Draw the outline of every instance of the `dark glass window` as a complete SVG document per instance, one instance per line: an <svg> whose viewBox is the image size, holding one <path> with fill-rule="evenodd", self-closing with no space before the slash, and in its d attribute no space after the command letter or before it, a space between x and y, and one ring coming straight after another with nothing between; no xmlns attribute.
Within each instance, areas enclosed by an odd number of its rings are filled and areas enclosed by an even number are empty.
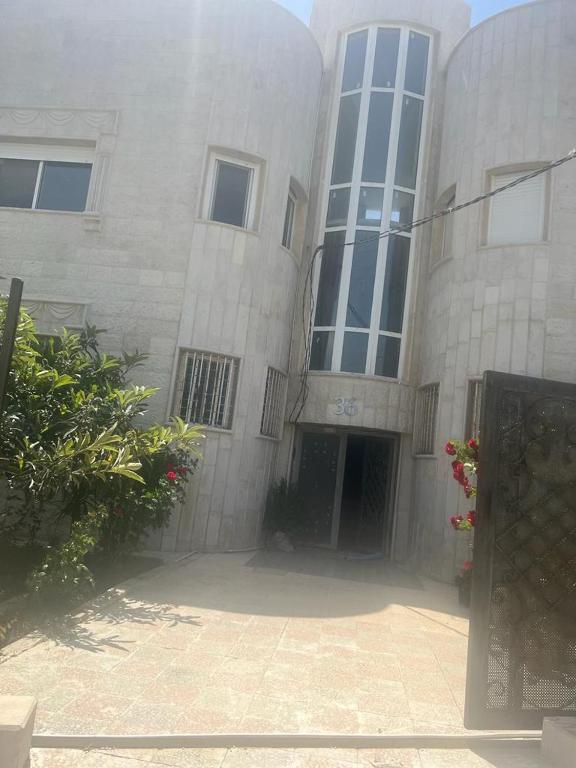
<svg viewBox="0 0 576 768"><path fill-rule="evenodd" d="M345 188L330 190L326 226L328 227L343 226L347 225L350 195L350 187Z"/></svg>
<svg viewBox="0 0 576 768"><path fill-rule="evenodd" d="M28 208L32 207L39 165L39 161L16 159L6 159L0 158L0 206L22 208Z"/></svg>
<svg viewBox="0 0 576 768"><path fill-rule="evenodd" d="M282 240L282 245L288 249L290 249L292 245L292 241L296 204L295 199L291 193L289 193L287 200Z"/></svg>
<svg viewBox="0 0 576 768"><path fill-rule="evenodd" d="M344 372L364 374L366 369L366 361L369 336L367 333L363 333L345 332L342 356L342 360L340 370Z"/></svg>
<svg viewBox="0 0 576 768"><path fill-rule="evenodd" d="M415 195L398 190L394 190L390 225L392 226L400 224L409 224L413 221L414 201L414 196Z"/></svg>
<svg viewBox="0 0 576 768"><path fill-rule="evenodd" d="M384 192L383 188L369 187L362 187L360 191L357 223L362 226L371 226L380 227L381 224Z"/></svg>
<svg viewBox="0 0 576 768"><path fill-rule="evenodd" d="M405 90L422 95L424 95L426 84L428 62L429 44L429 37L415 32L410 32L405 83Z"/></svg>
<svg viewBox="0 0 576 768"><path fill-rule="evenodd" d="M363 83L368 33L368 29L352 34L348 36L343 75L342 91L345 92L362 88Z"/></svg>
<svg viewBox="0 0 576 768"><path fill-rule="evenodd" d="M322 331L316 331L313 333L310 358L310 370L327 371L331 370L332 358L334 339L334 332Z"/></svg>
<svg viewBox="0 0 576 768"><path fill-rule="evenodd" d="M375 373L377 375L392 378L397 378L398 372L401 342L399 338L380 335L378 339Z"/></svg>
<svg viewBox="0 0 576 768"><path fill-rule="evenodd" d="M411 242L409 238L393 234L389 239L385 278L381 311L380 330L392 332L401 333L402 329L410 247Z"/></svg>
<svg viewBox="0 0 576 768"><path fill-rule="evenodd" d="M216 176L211 215L211 220L242 227L246 226L251 181L253 172L250 168L218 160L216 167Z"/></svg>
<svg viewBox="0 0 576 768"><path fill-rule="evenodd" d="M44 164L36 207L38 209L81 212L85 210L92 168L92 164L59 162L48 161Z"/></svg>
<svg viewBox="0 0 576 768"><path fill-rule="evenodd" d="M370 97L370 101L366 139L363 164L362 181L369 182L381 183L385 182L393 102L394 97L393 93L373 92Z"/></svg>
<svg viewBox="0 0 576 768"><path fill-rule="evenodd" d="M400 30L379 28L377 35L372 86L376 87L393 88L395 85L400 35Z"/></svg>
<svg viewBox="0 0 576 768"><path fill-rule="evenodd" d="M336 232L326 232L324 246L322 253L315 321L315 326L335 326L344 248L346 234L343 230Z"/></svg>
<svg viewBox="0 0 576 768"><path fill-rule="evenodd" d="M332 184L343 184L351 182L353 170L361 95L356 94L341 97L335 148L334 161L332 173Z"/></svg>
<svg viewBox="0 0 576 768"><path fill-rule="evenodd" d="M374 232L360 230L356 232L356 243L354 248L347 307L346 325L350 327L369 328L370 326L374 287L374 282L379 244L378 234Z"/></svg>
<svg viewBox="0 0 576 768"><path fill-rule="evenodd" d="M418 159L423 111L423 101L416 98L405 96L403 100L395 183L399 186L411 189L415 188L418 168Z"/></svg>

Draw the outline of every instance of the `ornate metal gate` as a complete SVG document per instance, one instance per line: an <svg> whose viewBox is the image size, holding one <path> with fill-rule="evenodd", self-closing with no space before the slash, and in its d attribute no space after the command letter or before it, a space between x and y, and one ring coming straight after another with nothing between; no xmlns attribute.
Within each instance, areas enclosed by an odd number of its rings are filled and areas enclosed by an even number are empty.
<svg viewBox="0 0 576 768"><path fill-rule="evenodd" d="M468 728L541 728L543 716L576 715L576 385L490 372L485 374L481 425L480 469L478 481L478 522L475 535L474 568L465 721Z"/></svg>

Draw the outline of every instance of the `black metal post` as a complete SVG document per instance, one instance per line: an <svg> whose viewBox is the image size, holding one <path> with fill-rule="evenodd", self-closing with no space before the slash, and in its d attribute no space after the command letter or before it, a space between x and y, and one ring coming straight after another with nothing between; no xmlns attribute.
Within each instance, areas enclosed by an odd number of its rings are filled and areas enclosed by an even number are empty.
<svg viewBox="0 0 576 768"><path fill-rule="evenodd" d="M11 281L10 292L7 307L1 347L0 350L0 416L3 412L4 408L4 401L6 389L12 358L17 328L23 288L23 281L14 277Z"/></svg>

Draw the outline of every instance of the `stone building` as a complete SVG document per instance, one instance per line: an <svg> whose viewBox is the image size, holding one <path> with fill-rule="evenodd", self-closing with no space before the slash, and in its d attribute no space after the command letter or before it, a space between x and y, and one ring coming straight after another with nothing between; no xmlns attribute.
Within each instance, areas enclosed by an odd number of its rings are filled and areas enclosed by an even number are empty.
<svg viewBox="0 0 576 768"><path fill-rule="evenodd" d="M441 448L448 437L468 437L477 431L480 376L488 369L575 381L576 366L576 162L431 225L381 238L386 231L502 185L567 153L576 142L576 4L571 0L540 0L506 11L470 30L470 9L462 0L316 0L309 29L272 0L77 0L0 0L0 272L25 280L25 302L45 334L90 323L109 330L104 342L110 351L138 349L150 355L141 380L161 388L151 415L158 420L175 413L205 426L203 461L184 505L151 546L180 551L245 549L259 546L266 493L273 480L286 477L300 486L319 546L378 550L397 560L415 559L434 576L451 579L462 555L446 519L461 503Z"/></svg>

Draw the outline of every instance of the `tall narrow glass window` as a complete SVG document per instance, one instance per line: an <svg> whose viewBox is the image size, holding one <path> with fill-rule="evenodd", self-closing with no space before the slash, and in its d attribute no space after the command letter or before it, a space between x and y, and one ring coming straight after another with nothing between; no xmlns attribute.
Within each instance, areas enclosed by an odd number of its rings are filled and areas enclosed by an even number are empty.
<svg viewBox="0 0 576 768"><path fill-rule="evenodd" d="M336 322L336 317L344 248L346 234L344 230L336 232L327 232L325 236L324 248L322 252L318 295L317 300L315 322L316 326L334 326Z"/></svg>
<svg viewBox="0 0 576 768"><path fill-rule="evenodd" d="M361 89L363 84L364 71L368 36L368 30L364 30L352 34L348 36L343 74L342 91L344 92Z"/></svg>
<svg viewBox="0 0 576 768"><path fill-rule="evenodd" d="M381 311L380 330L398 333L402 332L404 308L409 259L410 239L399 235L393 235L389 239L386 270Z"/></svg>
<svg viewBox="0 0 576 768"><path fill-rule="evenodd" d="M381 335L378 340L376 362L375 375L391 378L397 378L399 365L401 342L400 338Z"/></svg>
<svg viewBox="0 0 576 768"><path fill-rule="evenodd" d="M327 227L346 226L347 224L350 195L350 187L337 189L331 190L330 189L326 225Z"/></svg>
<svg viewBox="0 0 576 768"><path fill-rule="evenodd" d="M384 183L386 176L387 163L394 93L372 92L370 100L363 165L362 182Z"/></svg>
<svg viewBox="0 0 576 768"><path fill-rule="evenodd" d="M356 234L356 244L354 248L347 306L346 325L352 327L368 329L370 326L376 268L379 244L379 235L371 231L358 230Z"/></svg>
<svg viewBox="0 0 576 768"><path fill-rule="evenodd" d="M413 220L414 204L414 195L398 190L394 190L393 197L391 218L390 222L391 226L406 225L411 224Z"/></svg>
<svg viewBox="0 0 576 768"><path fill-rule="evenodd" d="M428 66L429 50L429 37L413 31L410 32L407 60L405 84L405 90L410 91L417 94L424 95L426 84Z"/></svg>
<svg viewBox="0 0 576 768"><path fill-rule="evenodd" d="M403 101L399 140L395 183L399 186L414 189L416 184L423 109L424 104L421 99L405 96Z"/></svg>
<svg viewBox="0 0 576 768"><path fill-rule="evenodd" d="M342 372L357 373L365 374L366 366L367 350L369 337L366 333L345 332L344 337L344 341L341 368Z"/></svg>
<svg viewBox="0 0 576 768"><path fill-rule="evenodd" d="M341 97L332 174L332 184L345 184L351 181L353 172L361 94L353 94Z"/></svg>
<svg viewBox="0 0 576 768"><path fill-rule="evenodd" d="M377 34L372 85L376 87L391 88L395 88L400 35L400 29L393 29L379 28Z"/></svg>
<svg viewBox="0 0 576 768"><path fill-rule="evenodd" d="M210 219L216 221L242 227L246 226L246 221L250 190L253 171L247 167L219 160L216 167L216 177Z"/></svg>
<svg viewBox="0 0 576 768"><path fill-rule="evenodd" d="M310 357L310 370L327 371L331 370L333 350L334 336L334 331L317 331L313 333Z"/></svg>

